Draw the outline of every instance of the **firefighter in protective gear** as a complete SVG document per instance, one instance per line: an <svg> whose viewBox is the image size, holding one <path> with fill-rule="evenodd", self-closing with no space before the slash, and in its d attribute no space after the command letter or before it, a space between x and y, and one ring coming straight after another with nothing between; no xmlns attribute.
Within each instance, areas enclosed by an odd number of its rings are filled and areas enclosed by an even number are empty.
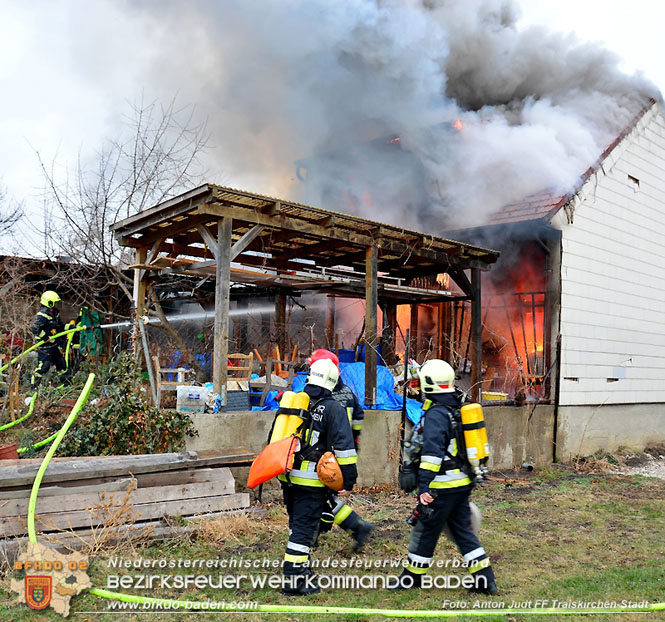
<svg viewBox="0 0 665 622"><path fill-rule="evenodd" d="M455 374L451 366L442 360L435 359L426 362L419 370L421 390L426 399L423 408L423 442L418 479L418 498L420 511L411 533L408 549L408 565L401 575L399 588L420 587L423 576L431 565L436 544L445 524L449 527L454 541L464 558L475 584L468 589L473 593L493 594L497 593L494 573L488 556L471 528L471 517L469 497L474 484L462 467L464 463L459 456L452 413L461 407L461 395L454 387Z"/></svg>
<svg viewBox="0 0 665 622"><path fill-rule="evenodd" d="M350 532L355 541L354 551L359 552L365 544L374 528L372 524L364 520L348 505L331 491L328 491L326 507L322 515L319 533L324 533L331 530L335 523L343 529ZM340 377L332 391L332 397L342 405L352 426L352 430L356 451L359 449L359 439L364 421L364 412L357 398L350 388L345 384ZM338 368L339 364L338 358L333 352L323 349L316 349L308 359L310 367L315 361L326 359L332 361Z"/></svg>
<svg viewBox="0 0 665 622"><path fill-rule="evenodd" d="M357 456L350 424L345 411L332 395L332 390L338 382L339 373L335 364L328 360L320 360L312 364L304 391L310 396L309 415L311 421L305 420L302 429L304 448L296 453L292 470L287 474L278 476L282 483L283 495L289 518L289 537L283 562L284 584L282 592L287 595L304 595L318 592L319 588L308 564L310 551L317 535L321 516L326 504L327 489L317 476L316 469L317 462L326 451L332 451L340 466L345 486L338 494L343 497L349 494L357 480Z"/></svg>
<svg viewBox="0 0 665 622"><path fill-rule="evenodd" d="M33 321L31 329L37 340L41 341L65 330L63 321L60 316L59 305L61 299L55 291L49 290L43 293L40 299L40 307ZM31 379L32 388L36 388L41 382L43 377L54 364L62 384L69 382L69 371L61 349L66 348L66 337L62 336L53 341L47 341L37 349L38 362Z"/></svg>

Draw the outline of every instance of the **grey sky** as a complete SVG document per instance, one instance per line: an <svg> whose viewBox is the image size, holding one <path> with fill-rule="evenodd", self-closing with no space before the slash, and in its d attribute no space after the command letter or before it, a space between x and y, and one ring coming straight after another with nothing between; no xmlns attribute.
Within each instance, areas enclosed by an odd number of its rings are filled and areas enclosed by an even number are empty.
<svg viewBox="0 0 665 622"><path fill-rule="evenodd" d="M39 189L42 182L33 150L38 150L47 162L56 157L58 162L74 165L79 152L85 156L98 148L102 137L112 135L130 100L162 98L168 101L177 91L183 103L195 103L208 92L207 80L216 80L214 59L205 45L205 34L199 23L176 20L177 11L158 22L140 10L140 3L104 0L51 2L46 0L0 0L0 79L3 95L0 99L0 181L16 200L24 201L31 214L40 210ZM599 41L623 60L621 68L630 73L640 70L661 89L665 91L664 45L661 28L665 20L665 4L634 0L630 3L593 0L519 0L523 17L517 27L538 24L562 33L573 32L582 40ZM261 176L255 178L247 168L242 172L226 167L223 154L216 158L213 151L211 159L211 180L260 192L278 191L260 186ZM197 59L196 67L182 68L177 55L159 63L163 50L172 44L189 48ZM189 89L178 81L187 70ZM171 6L186 6L184 2L170 1Z"/></svg>

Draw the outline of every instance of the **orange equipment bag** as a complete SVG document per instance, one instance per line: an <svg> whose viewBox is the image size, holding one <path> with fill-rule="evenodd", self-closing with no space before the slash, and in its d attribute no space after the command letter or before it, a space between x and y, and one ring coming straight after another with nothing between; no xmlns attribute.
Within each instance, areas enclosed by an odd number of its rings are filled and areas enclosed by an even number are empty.
<svg viewBox="0 0 665 622"><path fill-rule="evenodd" d="M259 485L280 474L288 473L293 468L294 454L298 449L300 440L296 437L288 437L281 440L273 442L267 445L254 460L250 468L247 486L252 489Z"/></svg>
<svg viewBox="0 0 665 622"><path fill-rule="evenodd" d="M336 458L332 452L325 452L317 463L317 474L321 482L322 482L328 487L335 491L340 491L343 487L343 476L339 465Z"/></svg>

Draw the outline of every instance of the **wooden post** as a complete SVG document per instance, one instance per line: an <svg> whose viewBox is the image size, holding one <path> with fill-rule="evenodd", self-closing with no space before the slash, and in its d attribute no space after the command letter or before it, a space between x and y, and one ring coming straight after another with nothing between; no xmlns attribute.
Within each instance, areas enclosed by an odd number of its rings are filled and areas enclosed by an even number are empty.
<svg viewBox="0 0 665 622"><path fill-rule="evenodd" d="M444 310L447 304L443 303L438 303L437 308L437 344L438 358L442 360L446 360L445 355L445 339L444 334L445 336L444 324L445 326L444 317L445 317Z"/></svg>
<svg viewBox="0 0 665 622"><path fill-rule="evenodd" d="M410 358L417 360L418 352L418 313L419 309L417 304L410 304L410 336L409 340L410 342L409 353Z"/></svg>
<svg viewBox="0 0 665 622"><path fill-rule="evenodd" d="M238 310L242 309L243 313L239 317L235 325L236 331L234 335L234 338L236 342L236 348L238 352L247 353L249 348L248 339L248 297L243 296L237 300Z"/></svg>
<svg viewBox="0 0 665 622"><path fill-rule="evenodd" d="M378 299L377 282L377 267L378 253L376 245L366 248L366 283L365 348L365 405L369 406L376 404L377 348L377 303Z"/></svg>
<svg viewBox="0 0 665 622"><path fill-rule="evenodd" d="M327 305L326 328L326 348L330 350L333 348L333 344L335 328L335 296L329 296Z"/></svg>
<svg viewBox="0 0 665 622"><path fill-rule="evenodd" d="M228 373L227 365L228 357L230 282L230 257L232 238L232 218L224 217L218 220L216 258L215 309L214 332L214 353L213 392L222 396L222 403L226 405L226 388Z"/></svg>
<svg viewBox="0 0 665 622"><path fill-rule="evenodd" d="M394 304L387 304L384 308L384 324L386 333L384 341L386 345L385 351L382 350L382 356L387 365L394 365L396 361L395 349L397 336L397 306Z"/></svg>
<svg viewBox="0 0 665 622"><path fill-rule="evenodd" d="M287 335L288 329L286 325L286 296L283 290L279 290L275 297L275 320L273 334L275 343L279 349L279 355L282 360L285 360L287 345Z"/></svg>
<svg viewBox="0 0 665 622"><path fill-rule="evenodd" d="M135 313L132 334L132 350L134 358L138 364L141 348L139 343L140 335L137 321L142 321L137 318L145 314L145 294L146 290L143 278L145 271L140 268L134 268L133 299L133 304ZM145 263L147 255L147 248L143 247L135 249L135 264L140 265Z"/></svg>
<svg viewBox="0 0 665 622"><path fill-rule="evenodd" d="M473 295L471 315L472 328L471 329L472 355L472 390L471 395L473 401L480 402L481 396L481 387L482 375L481 371L482 359L482 333L481 310L481 274L480 270L472 267L471 272L472 291Z"/></svg>

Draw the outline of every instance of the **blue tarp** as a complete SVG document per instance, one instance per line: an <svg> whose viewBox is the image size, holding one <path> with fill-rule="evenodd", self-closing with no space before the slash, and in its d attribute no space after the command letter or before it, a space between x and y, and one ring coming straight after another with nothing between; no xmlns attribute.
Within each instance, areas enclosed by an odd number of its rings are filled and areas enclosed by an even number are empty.
<svg viewBox="0 0 665 622"><path fill-rule="evenodd" d="M394 392L394 379L387 367L377 366L377 404L370 409L379 410L402 410L402 397ZM365 376L365 363L344 363L340 362L340 371L343 382L349 386L359 400L362 406L364 404ZM407 397L407 416L412 423L417 423L420 419L422 411L420 402ZM266 411L277 410L279 405L275 398L279 391L270 391L263 407L252 406L252 410L262 410ZM292 389L296 393L302 391L306 383L307 373L300 372L294 378Z"/></svg>
<svg viewBox="0 0 665 622"><path fill-rule="evenodd" d="M402 410L402 397L394 392L394 379L387 367L377 366L377 404L370 408L378 410ZM349 386L362 404L364 404L365 390L365 363L340 363L341 376L344 383ZM407 416L414 424L420 420L421 412L421 403L407 397Z"/></svg>

